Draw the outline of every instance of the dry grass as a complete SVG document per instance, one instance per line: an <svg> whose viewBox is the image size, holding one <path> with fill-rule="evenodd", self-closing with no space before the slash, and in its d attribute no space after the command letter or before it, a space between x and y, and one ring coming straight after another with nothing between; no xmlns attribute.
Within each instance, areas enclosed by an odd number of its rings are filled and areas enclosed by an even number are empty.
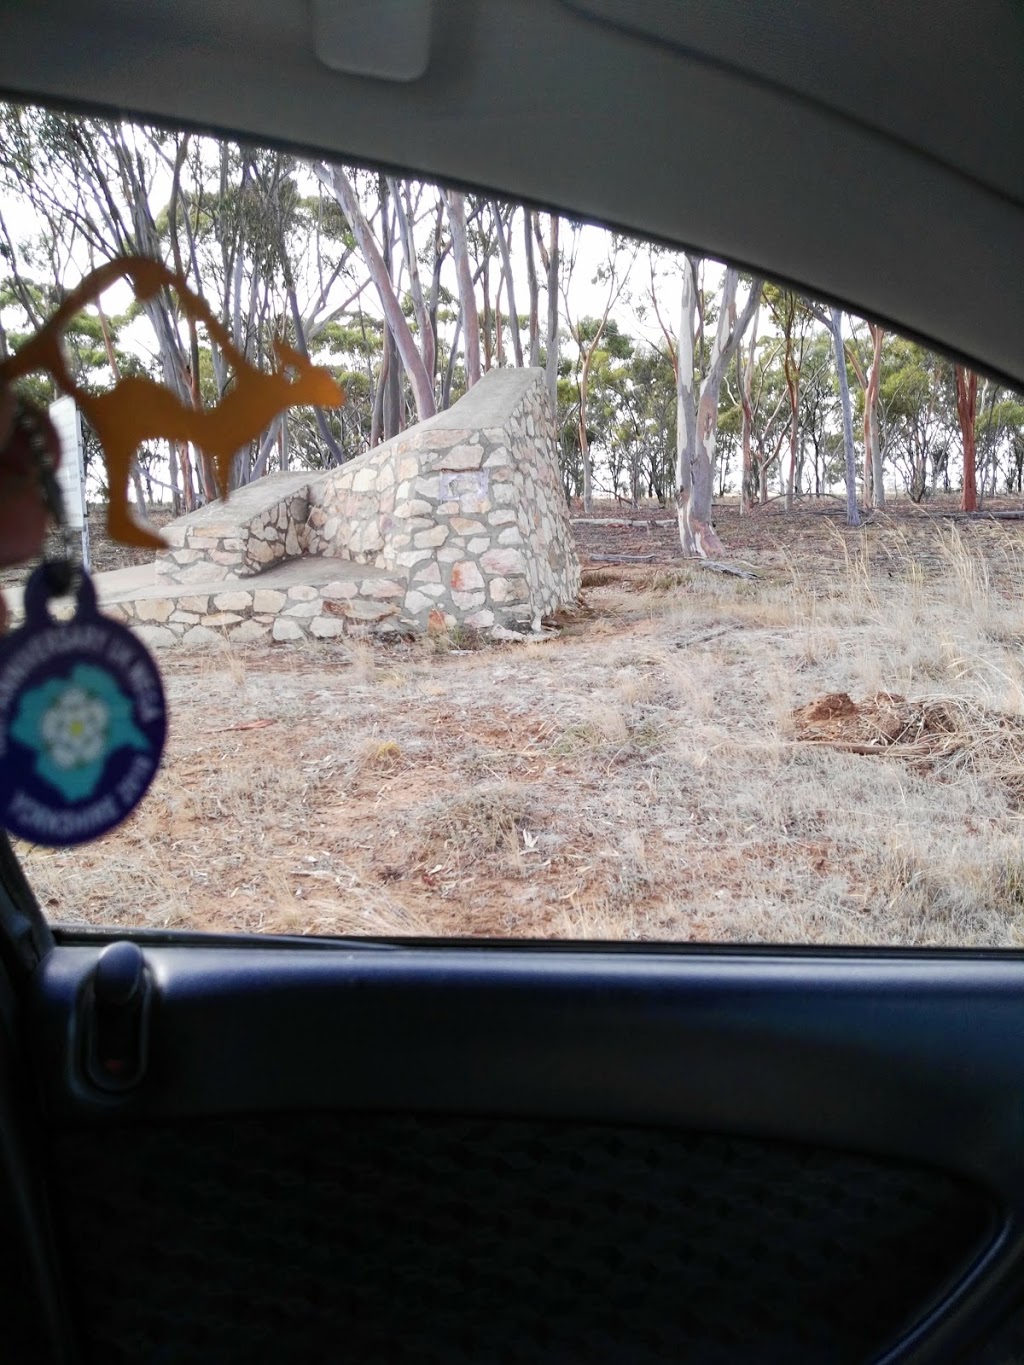
<svg viewBox="0 0 1024 1365"><path fill-rule="evenodd" d="M582 609L550 644L469 649L461 639L390 648L333 644L161 655L172 711L172 734L165 768L135 819L103 842L69 853L23 849L31 879L52 917L67 922L311 933L423 934L1024 947L1024 612L1024 561L1017 529L880 522L854 537L823 520L815 549L769 556L754 583L676 565L590 571ZM830 716L807 706L831 694L848 694L853 712Z"/></svg>

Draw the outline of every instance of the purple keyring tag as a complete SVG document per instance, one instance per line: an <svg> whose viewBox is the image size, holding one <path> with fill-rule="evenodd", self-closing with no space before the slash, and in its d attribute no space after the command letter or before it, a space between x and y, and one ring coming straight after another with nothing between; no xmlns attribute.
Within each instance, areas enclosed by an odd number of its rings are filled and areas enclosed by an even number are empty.
<svg viewBox="0 0 1024 1365"><path fill-rule="evenodd" d="M47 608L53 594L45 564L32 572L25 589L25 623L0 641L0 825L21 839L48 846L68 846L96 839L123 821L139 803L159 769L166 736L166 704L158 669L149 651L127 628L100 614L90 576L80 570L74 618L57 622Z"/></svg>

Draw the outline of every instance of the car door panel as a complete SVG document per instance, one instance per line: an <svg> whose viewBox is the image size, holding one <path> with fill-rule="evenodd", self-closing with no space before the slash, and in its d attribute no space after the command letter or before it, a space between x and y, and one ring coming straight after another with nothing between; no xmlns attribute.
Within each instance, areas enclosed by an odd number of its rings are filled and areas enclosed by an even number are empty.
<svg viewBox="0 0 1024 1365"><path fill-rule="evenodd" d="M83 1067L90 989L102 942L64 942L44 959L32 981L33 1066L48 1136L46 1174L54 1194L61 1261L77 1293L74 1320L88 1359L271 1359L287 1339L294 1359L323 1359L333 1340L362 1360L670 1360L719 1361L945 1359L1003 1306L1020 1259L1020 1163L1024 961L998 956L375 945L204 945L145 942L152 996L144 1077L123 1094L97 1091Z"/></svg>

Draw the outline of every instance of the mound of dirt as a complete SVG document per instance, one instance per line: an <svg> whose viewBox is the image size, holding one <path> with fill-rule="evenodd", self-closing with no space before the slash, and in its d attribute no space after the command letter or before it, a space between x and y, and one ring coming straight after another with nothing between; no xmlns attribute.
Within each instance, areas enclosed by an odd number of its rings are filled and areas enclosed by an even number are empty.
<svg viewBox="0 0 1024 1365"><path fill-rule="evenodd" d="M948 748L963 731L962 720L948 703L941 701L912 701L899 694L882 692L857 703L845 692L828 694L794 710L792 718L797 738L811 742L823 743L857 752L869 752L898 746L902 750L909 748L921 753L934 753Z"/></svg>
<svg viewBox="0 0 1024 1365"><path fill-rule="evenodd" d="M831 721L841 717L851 717L859 714L858 707L846 692L828 693L824 697L807 704L793 714L808 724L819 724L826 721Z"/></svg>

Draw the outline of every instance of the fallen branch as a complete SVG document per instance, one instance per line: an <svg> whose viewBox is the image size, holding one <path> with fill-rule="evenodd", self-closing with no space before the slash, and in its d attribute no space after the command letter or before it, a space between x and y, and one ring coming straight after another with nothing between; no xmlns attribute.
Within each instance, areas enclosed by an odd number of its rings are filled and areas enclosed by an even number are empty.
<svg viewBox="0 0 1024 1365"><path fill-rule="evenodd" d="M757 580L762 576L754 571L717 561L703 559L693 560L700 568L737 577L748 580Z"/></svg>
<svg viewBox="0 0 1024 1365"><path fill-rule="evenodd" d="M570 519L572 525L603 527L630 527L651 529L657 527L674 527L678 524L676 519L647 519L574 517Z"/></svg>
<svg viewBox="0 0 1024 1365"><path fill-rule="evenodd" d="M926 743L914 744L894 744L860 742L811 738L799 738L794 743L807 747L822 747L860 755L884 755L905 758L942 756L964 746L958 744L947 745Z"/></svg>
<svg viewBox="0 0 1024 1365"><path fill-rule="evenodd" d="M593 561L612 563L649 563L654 561L656 555L600 554L592 554L589 558Z"/></svg>

